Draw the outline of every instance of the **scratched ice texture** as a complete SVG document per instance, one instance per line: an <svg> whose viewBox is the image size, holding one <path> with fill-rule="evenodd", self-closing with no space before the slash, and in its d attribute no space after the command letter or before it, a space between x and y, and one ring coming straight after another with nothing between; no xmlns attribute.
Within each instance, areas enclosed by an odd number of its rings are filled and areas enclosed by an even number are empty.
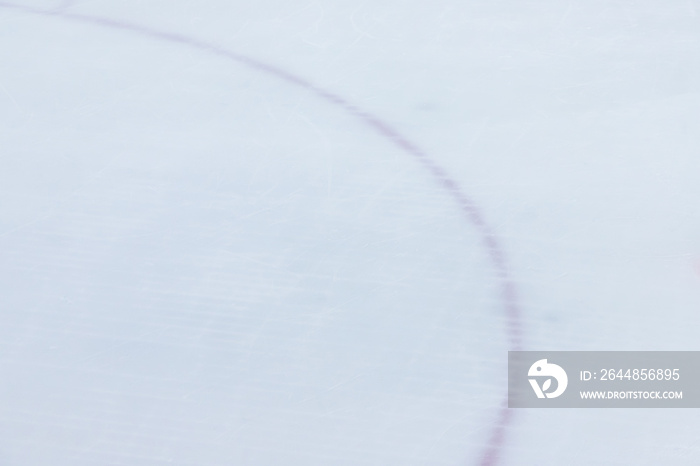
<svg viewBox="0 0 700 466"><path fill-rule="evenodd" d="M700 350L700 4L697 0L485 1L426 0L330 1L117 0L83 1L0 1L0 465L348 465L700 465L700 417L696 410L504 410L507 352L521 341L526 350Z"/></svg>

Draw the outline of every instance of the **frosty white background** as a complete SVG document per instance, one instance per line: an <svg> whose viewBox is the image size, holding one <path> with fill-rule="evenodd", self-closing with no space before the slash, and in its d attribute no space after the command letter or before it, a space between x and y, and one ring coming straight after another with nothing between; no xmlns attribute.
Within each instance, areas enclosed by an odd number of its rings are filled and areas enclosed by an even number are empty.
<svg viewBox="0 0 700 466"><path fill-rule="evenodd" d="M507 349L568 350L698 350L700 316L700 5L696 0L636 1L412 1L20 0L0 3L0 465L509 465L700 464L700 417L692 410L505 410ZM257 69L202 47L204 43L275 68ZM456 192L474 202L485 227L468 218ZM408 144L430 157L428 166L410 154ZM318 88L293 83L292 75Z"/></svg>

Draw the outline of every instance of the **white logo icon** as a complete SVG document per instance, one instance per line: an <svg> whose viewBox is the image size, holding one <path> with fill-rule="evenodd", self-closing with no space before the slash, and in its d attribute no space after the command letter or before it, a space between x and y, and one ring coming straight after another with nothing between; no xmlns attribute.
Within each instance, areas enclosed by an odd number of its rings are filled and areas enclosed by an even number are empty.
<svg viewBox="0 0 700 466"><path fill-rule="evenodd" d="M546 359L542 359L535 362L530 368L528 372L528 376L533 377L547 377L541 387L536 379L529 377L529 381L538 398L555 398L561 395L566 389L568 382L568 378L566 373L563 368L555 364L548 363ZM552 378L556 379L557 383L556 390L550 392L546 391L550 389L552 382Z"/></svg>

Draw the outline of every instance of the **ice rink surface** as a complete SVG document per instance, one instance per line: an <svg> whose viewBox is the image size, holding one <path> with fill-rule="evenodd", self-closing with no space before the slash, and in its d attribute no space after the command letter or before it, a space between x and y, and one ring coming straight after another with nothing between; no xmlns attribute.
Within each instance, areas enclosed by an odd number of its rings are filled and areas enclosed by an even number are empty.
<svg viewBox="0 0 700 466"><path fill-rule="evenodd" d="M338 1L108 0L79 1L0 1L0 466L175 465L317 466L324 465L700 465L700 416L696 410L505 410L507 350L700 350L700 3L696 1Z"/></svg>

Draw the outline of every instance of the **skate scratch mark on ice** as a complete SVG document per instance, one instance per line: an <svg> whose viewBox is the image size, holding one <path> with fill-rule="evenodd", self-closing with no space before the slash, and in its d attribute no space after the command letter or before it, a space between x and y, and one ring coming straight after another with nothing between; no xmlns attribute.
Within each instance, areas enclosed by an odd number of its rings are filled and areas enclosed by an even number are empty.
<svg viewBox="0 0 700 466"><path fill-rule="evenodd" d="M0 91L7 96L7 97L12 103L15 108L21 113L26 115L26 113L19 104L18 102L4 86L1 81L0 84Z"/></svg>
<svg viewBox="0 0 700 466"><path fill-rule="evenodd" d="M416 455L416 459L421 457L426 458L440 445L440 441L450 432L458 426L462 424L469 416L469 414L465 414L458 419L454 421L446 428L441 431L435 436L431 440L429 448L423 452Z"/></svg>
<svg viewBox="0 0 700 466"><path fill-rule="evenodd" d="M61 0L59 4L56 6L54 11L59 12L63 12L74 6L75 0Z"/></svg>
<svg viewBox="0 0 700 466"><path fill-rule="evenodd" d="M89 184L95 179L99 177L109 166L114 160L113 158L112 160L108 161L106 165L96 172L87 177L81 186L79 186L69 193L57 199L56 204L62 203L77 195ZM11 228L10 229L0 233L0 239L14 233L21 231L37 223L50 218L54 215L54 211L50 210L40 214L32 220L26 222ZM2 5L0 2L0 8Z"/></svg>
<svg viewBox="0 0 700 466"><path fill-rule="evenodd" d="M305 398L297 402L297 404L303 404L316 399L320 398L321 396L331 392L343 386L351 383L363 376L364 374L360 373L353 376L335 384L325 389L318 393L311 396ZM344 408L340 408L339 411ZM333 410L332 412L338 410ZM328 414L327 412L324 416Z"/></svg>
<svg viewBox="0 0 700 466"><path fill-rule="evenodd" d="M0 1L0 8L13 9L18 11L99 26L105 28L130 32L152 39L171 42L213 54L275 77L312 93L352 115L413 158L431 174L434 180L457 205L464 216L472 225L478 233L494 268L500 285L500 293L506 317L506 330L510 350L521 349L521 319L515 284L506 261L503 248L491 228L486 222L479 208L462 191L455 181L425 152L379 118L355 106L343 98L281 68L229 50L217 45L176 33L154 29L148 27L112 19L60 11L47 11ZM512 419L512 412L504 402L499 409L495 426L479 459L480 466L492 466L498 463L505 441L505 433Z"/></svg>

